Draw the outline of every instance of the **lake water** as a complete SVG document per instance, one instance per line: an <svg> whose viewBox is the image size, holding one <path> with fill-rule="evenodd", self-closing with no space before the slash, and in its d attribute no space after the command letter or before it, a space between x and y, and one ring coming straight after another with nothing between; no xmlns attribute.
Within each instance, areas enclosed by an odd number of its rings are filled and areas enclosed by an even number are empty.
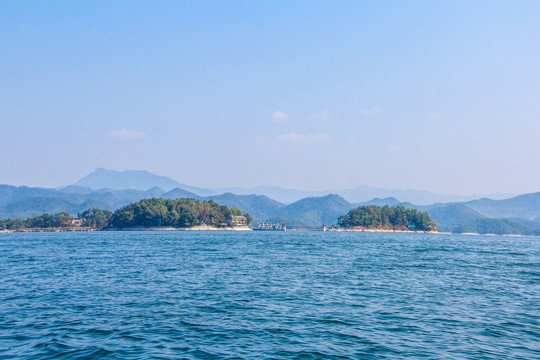
<svg viewBox="0 0 540 360"><path fill-rule="evenodd" d="M94 232L90 233L66 233L0 234L0 358L5 359L332 359L540 359L540 238L422 234L283 232Z"/></svg>

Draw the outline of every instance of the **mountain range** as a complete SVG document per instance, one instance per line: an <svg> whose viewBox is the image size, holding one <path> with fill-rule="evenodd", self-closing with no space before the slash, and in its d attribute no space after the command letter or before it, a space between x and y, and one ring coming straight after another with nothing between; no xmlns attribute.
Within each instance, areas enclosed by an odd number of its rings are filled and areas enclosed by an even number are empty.
<svg viewBox="0 0 540 360"><path fill-rule="evenodd" d="M344 189L340 190L332 189L317 191L313 191L290 189L272 186L262 186L250 188L242 188L238 187L222 188L212 189L217 193L231 192L237 194L259 194L268 196L278 201L288 204L307 197L318 197L330 194L335 194L339 195L353 203L365 202L371 199L376 198L396 197L404 201L422 205L426 205L435 203L458 202L473 200L487 196L493 199L502 199L511 197L512 194L469 195L465 196L461 195L449 195L433 193L421 190L409 189L405 190L399 189L386 189L362 185L351 189Z"/></svg>
<svg viewBox="0 0 540 360"><path fill-rule="evenodd" d="M183 184L164 176L156 175L144 170L133 170L119 171L99 168L72 185L91 188L96 190L101 189L111 189L116 190L125 189L146 190L152 187L158 187L167 191L178 188L188 191L201 196L207 196L228 193L233 193L239 195L265 195L284 204L289 204L307 197L320 197L329 194L336 194L341 196L351 203L364 202L374 198L396 197L402 201L422 205L437 203L456 202L468 201L488 196L485 195L470 195L466 196L438 194L420 190L410 189L406 190L398 189L386 189L362 185L355 188L338 190L332 189L317 191L290 189L273 186L261 186L249 188L233 187L228 187L212 189L202 188ZM489 198L497 200L511 197L511 194L490 194Z"/></svg>
<svg viewBox="0 0 540 360"><path fill-rule="evenodd" d="M180 188L203 196L217 194L212 190L182 184L170 178L154 174L144 170L132 170L120 171L99 168L77 181L73 186L85 187L93 189L108 189L119 190L128 189L141 190L143 191L155 187L168 191L176 188Z"/></svg>
<svg viewBox="0 0 540 360"><path fill-rule="evenodd" d="M179 198L194 198L200 200L213 200L219 204L238 208L251 214L256 223L263 221L279 222L286 221L290 227L318 228L324 223L330 225L336 223L339 216L360 205L397 206L413 207L428 212L441 231L478 232L494 231L527 234L540 233L540 193L526 194L500 200L483 198L468 201L422 204L398 200L395 196L381 197L374 197L367 201L352 202L338 194L319 194L305 197L289 203L276 200L264 194L241 194L229 192L219 193L219 189L206 189L180 184L168 178L155 175L145 171L130 171L120 172L103 169L99 169L72 185L57 189L4 185L0 185L0 218L25 218L47 213L57 213L63 211L73 214L79 213L89 208L113 210L143 198L160 197L172 199ZM293 199L293 190L282 189L290 192L289 199ZM267 192L276 191L280 188L266 188Z"/></svg>

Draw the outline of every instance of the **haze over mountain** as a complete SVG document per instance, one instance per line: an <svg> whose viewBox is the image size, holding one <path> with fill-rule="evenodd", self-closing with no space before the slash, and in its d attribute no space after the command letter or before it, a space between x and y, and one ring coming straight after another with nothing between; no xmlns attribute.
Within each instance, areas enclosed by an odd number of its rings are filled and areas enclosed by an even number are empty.
<svg viewBox="0 0 540 360"><path fill-rule="evenodd" d="M487 197L494 199L502 199L511 197L511 194L452 195L438 194L421 190L409 189L405 190L397 189L386 189L362 185L355 188L338 190L334 189L315 191L293 189L289 189L273 186L261 186L250 188L231 187L213 189L218 193L225 192L229 192L237 194L263 194L284 203L291 203L306 197L315 197L324 196L331 193L339 195L351 202L355 203L368 201L376 197L380 198L395 197L407 202L423 205L431 204L441 202L450 202L467 201Z"/></svg>
<svg viewBox="0 0 540 360"><path fill-rule="evenodd" d="M34 188L22 186L0 185L0 218L25 218L48 213L52 214L64 211L75 215L89 208L112 210L144 198L193 198L203 201L213 200L219 204L238 208L244 212L250 213L256 222L266 221L279 222L284 220L292 227L318 228L324 223L331 225L336 223L338 217L361 205L392 206L400 206L411 207L428 212L441 231L492 231L531 234L540 228L540 192L521 195L507 199L500 200L483 198L469 201L425 203L429 199L433 200L449 198L454 198L418 190L398 190L380 189L364 186L329 194L321 191L305 191L275 187L260 187L248 189L234 188L235 193L229 192L221 193L222 189L205 189L180 183L172 179L145 171L115 171L100 168L73 184L60 189ZM366 201L350 201L350 199L363 199L369 197ZM378 196L380 194L393 194L386 197ZM401 198L393 195L400 194ZM341 194L347 194L348 198Z"/></svg>
<svg viewBox="0 0 540 360"><path fill-rule="evenodd" d="M318 197L310 197L299 200L278 210L269 220L278 223L284 220L288 224L297 227L313 227L320 228L324 222L329 226L337 223L338 217L345 214L355 206L340 196L335 194Z"/></svg>
<svg viewBox="0 0 540 360"><path fill-rule="evenodd" d="M75 215L78 213L90 208L97 208L107 210L113 210L119 207L144 198L159 197L164 191L155 187L146 191L132 190L113 190L109 189L93 190L89 188L70 186L60 190L56 189L21 187L17 187L9 185L0 185L0 218L24 218L36 216L46 213L52 214L64 211Z"/></svg>
<svg viewBox="0 0 540 360"><path fill-rule="evenodd" d="M177 188L180 188L203 196L215 194L215 192L210 190L182 184L174 180L167 177L154 174L144 170L129 170L121 171L111 170L99 168L82 178L73 185L91 188L96 190L101 189L111 189L115 190L132 189L145 191L153 187L157 187L167 191Z"/></svg>
<svg viewBox="0 0 540 360"><path fill-rule="evenodd" d="M437 225L439 231L451 231L460 225L473 223L486 217L463 203L452 203L448 204L439 204L431 206L419 206L418 209L428 212L431 218Z"/></svg>
<svg viewBox="0 0 540 360"><path fill-rule="evenodd" d="M495 200L508 198L515 195L509 194L491 194L455 195L437 194L422 190L412 189L386 189L367 186L360 186L355 188L335 191L338 194L352 202L364 202L374 198L384 198L393 197L399 199L403 202L408 202L420 205L425 205L437 203L460 202L472 200L484 197L488 197Z"/></svg>
<svg viewBox="0 0 540 360"><path fill-rule="evenodd" d="M474 200L466 203L471 208L488 217L497 218L520 218L528 220L539 221L540 219L540 192L521 195L508 199L501 200L485 199Z"/></svg>
<svg viewBox="0 0 540 360"><path fill-rule="evenodd" d="M331 225L336 223L338 217L345 214L351 209L361 205L392 206L400 206L411 207L428 212L440 231L473 232L487 232L521 234L540 234L540 193L525 194L509 199L501 200L483 199L458 203L440 203L428 205L418 205L407 202L402 202L393 197L381 198L374 198L369 201L353 204L337 194L332 194L316 197L307 197L287 205L263 195L240 195L228 193L218 195L204 196L179 188L166 191L158 187L153 187L145 191L130 189L119 190L107 189L94 190L86 187L70 186L60 189L35 188L0 185L0 219L9 218L27 218L47 213L52 214L65 211L74 215L90 208L113 210L144 198L160 197L173 199L180 198L193 198L203 201L213 200L219 204L237 208L252 215L256 223L263 221L280 222L284 220L292 227L319 228L324 223Z"/></svg>
<svg viewBox="0 0 540 360"><path fill-rule="evenodd" d="M261 186L250 188L243 188L239 187L208 189L183 184L168 177L158 175L142 170L134 170L118 171L99 168L72 185L97 189L112 189L117 190L124 189L147 190L152 187L157 187L167 191L177 188L185 190L200 196L207 196L226 193L231 193L239 195L264 195L282 203L289 204L307 197L318 197L330 194L336 194L341 196L351 203L365 202L375 198L395 197L404 202L409 202L419 205L438 203L465 201L486 197L486 195L468 195L470 196L436 194L421 190L410 189L406 190L377 188L368 186L361 186L351 189L315 191L292 189L287 189L275 186ZM506 194L494 194L488 196L492 199L498 199L512 197Z"/></svg>

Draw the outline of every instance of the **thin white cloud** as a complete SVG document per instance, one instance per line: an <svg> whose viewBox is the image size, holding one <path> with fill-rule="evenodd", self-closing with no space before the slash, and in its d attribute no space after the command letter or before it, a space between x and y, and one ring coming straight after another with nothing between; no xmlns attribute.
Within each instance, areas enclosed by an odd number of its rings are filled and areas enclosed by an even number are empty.
<svg viewBox="0 0 540 360"><path fill-rule="evenodd" d="M320 112L314 113L310 116L310 118L315 119L327 119L331 112L330 111L325 109Z"/></svg>
<svg viewBox="0 0 540 360"><path fill-rule="evenodd" d="M280 123L286 122L289 118L289 116L287 113L279 111L274 111L272 114L271 119L273 122Z"/></svg>
<svg viewBox="0 0 540 360"><path fill-rule="evenodd" d="M128 139L132 140L137 139L142 139L146 137L145 133L141 131L136 131L125 128L124 128L120 130L112 130L109 132L109 136L116 138L123 139Z"/></svg>
<svg viewBox="0 0 540 360"><path fill-rule="evenodd" d="M442 119L444 116L442 114L438 113L433 113L429 115L429 118L433 120L435 120Z"/></svg>
<svg viewBox="0 0 540 360"><path fill-rule="evenodd" d="M372 115L377 114L382 112L382 110L380 108L376 107L375 108L367 109L362 112L365 115Z"/></svg>
<svg viewBox="0 0 540 360"><path fill-rule="evenodd" d="M303 134L291 133L282 135L277 139L281 142L304 145L316 143L324 143L329 140L329 136L326 134Z"/></svg>

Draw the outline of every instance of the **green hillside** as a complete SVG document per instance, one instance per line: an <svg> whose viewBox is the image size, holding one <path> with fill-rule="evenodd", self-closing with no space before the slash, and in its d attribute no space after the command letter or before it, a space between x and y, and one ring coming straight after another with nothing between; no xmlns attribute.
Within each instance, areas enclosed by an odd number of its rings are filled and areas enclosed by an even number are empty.
<svg viewBox="0 0 540 360"><path fill-rule="evenodd" d="M517 196L509 199L502 200L480 199L464 203L485 216L493 218L521 218L531 220L540 220L540 192Z"/></svg>
<svg viewBox="0 0 540 360"><path fill-rule="evenodd" d="M466 205L457 203L458 204L438 204L437 206L431 207L427 210L425 210L436 224L439 231L444 231L449 232L459 225L471 223L486 217Z"/></svg>
<svg viewBox="0 0 540 360"><path fill-rule="evenodd" d="M64 212L75 214L80 210L80 204L71 200L59 197L38 197L28 196L6 205L0 206L0 219L14 218L24 219L41 215L45 213L52 214Z"/></svg>
<svg viewBox="0 0 540 360"><path fill-rule="evenodd" d="M212 200L222 205L239 209L250 214L256 222L264 221L276 213L281 211L285 205L270 198L264 195L237 195L230 193L224 193L226 194L212 196L204 198L206 200Z"/></svg>
<svg viewBox="0 0 540 360"><path fill-rule="evenodd" d="M339 216L351 209L354 206L338 195L330 194L330 195L319 197L309 197L298 201L284 207L275 212L268 220L272 222L280 222L284 219L290 227L307 227L320 228L324 222L329 225L336 224Z"/></svg>
<svg viewBox="0 0 540 360"><path fill-rule="evenodd" d="M161 198L159 199L153 198L151 199L144 199L136 203L132 203L117 210L112 214L110 225L116 228L149 227L160 227L164 226L169 227L186 228L202 224L214 226L232 226L232 215L242 215L239 209L230 209L226 206L219 205L213 201L200 201L193 199L178 199L174 200ZM248 213L244 213L243 215L251 219Z"/></svg>
<svg viewBox="0 0 540 360"><path fill-rule="evenodd" d="M519 235L540 235L540 224L526 224L518 220L502 219L493 219L488 218L484 219L481 219L471 223L458 226L454 228L452 232L457 233L468 233L491 234L506 235L504 234Z"/></svg>

